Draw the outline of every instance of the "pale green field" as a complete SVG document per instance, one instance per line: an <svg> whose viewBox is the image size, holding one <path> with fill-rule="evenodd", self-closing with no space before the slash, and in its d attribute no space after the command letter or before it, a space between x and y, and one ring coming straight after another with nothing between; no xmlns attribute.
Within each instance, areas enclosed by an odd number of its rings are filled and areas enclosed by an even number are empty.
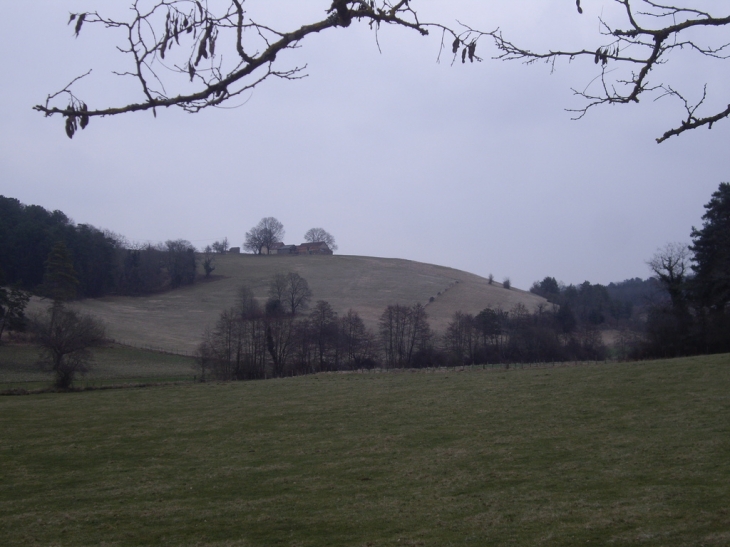
<svg viewBox="0 0 730 547"><path fill-rule="evenodd" d="M221 311L231 306L241 285L249 285L262 303L266 298L270 280L276 273L294 271L306 278L314 295L313 300L327 300L341 315L351 308L357 310L370 328L376 328L378 318L389 304L412 305L418 303L425 305L433 328L439 330L444 328L455 311L477 313L488 306L501 306L508 311L521 302L531 309L546 300L531 293L516 289L506 290L498 283L490 286L485 278L450 268L397 259L349 256L258 256L241 254L217 256L216 261L215 280L148 297L112 297L81 301L77 306L98 316L108 324L110 337L137 346L148 346L174 351L191 352L199 342L206 325L213 324ZM37 309L44 304L35 300L30 309Z"/></svg>
<svg viewBox="0 0 730 547"><path fill-rule="evenodd" d="M677 360L531 370L317 375L288 379L226 384L205 384L0 398L0 544L10 546L312 546L589 546L728 546L730 534L730 355Z"/></svg>
<svg viewBox="0 0 730 547"><path fill-rule="evenodd" d="M113 346L94 349L94 361L87 375L78 376L74 386L79 387L135 383L191 381L196 373L193 359L189 357L164 354L126 347ZM5 344L0 346L0 390L45 388L52 384L53 377L51 373L43 370L36 364L38 360L38 348L28 345Z"/></svg>

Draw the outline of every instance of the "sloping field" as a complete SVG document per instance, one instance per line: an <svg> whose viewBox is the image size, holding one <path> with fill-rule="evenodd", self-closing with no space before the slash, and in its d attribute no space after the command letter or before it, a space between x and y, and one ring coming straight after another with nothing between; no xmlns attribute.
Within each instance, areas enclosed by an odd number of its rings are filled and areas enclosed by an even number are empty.
<svg viewBox="0 0 730 547"><path fill-rule="evenodd" d="M157 348L192 351L199 342L206 325L213 324L221 311L233 304L238 290L243 285L248 285L263 303L266 299L269 283L276 273L294 271L306 278L313 293L313 300L327 300L340 315L351 308L357 311L369 327L376 329L378 318L389 304L412 305L418 303L425 305L432 328L442 331L455 311L476 313L489 306L510 310L520 302L530 310L546 300L533 294L516 289L506 290L498 282L491 285L482 277L451 268L398 259L351 256L259 256L243 255L218 255L213 280L169 292L147 297L112 297L82 301L77 305L107 321L110 336L118 341Z"/></svg>
<svg viewBox="0 0 730 547"><path fill-rule="evenodd" d="M231 547L562 546L727 547L730 534L730 354L677 360L524 370L321 374L286 379L222 384L205 384L0 398L0 543L4 546L166 546Z"/></svg>

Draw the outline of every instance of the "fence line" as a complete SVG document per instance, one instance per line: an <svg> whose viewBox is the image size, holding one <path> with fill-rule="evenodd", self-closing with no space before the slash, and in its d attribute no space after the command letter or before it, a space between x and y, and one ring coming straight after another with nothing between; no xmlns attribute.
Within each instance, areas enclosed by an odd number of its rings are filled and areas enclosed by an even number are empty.
<svg viewBox="0 0 730 547"><path fill-rule="evenodd" d="M415 372L420 371L428 372L449 371L461 371L478 369L491 370L539 369L561 367L569 367L604 364L609 361L559 361L555 362L527 362L479 364L427 367L375 367L367 369L342 370L338 372L383 373L405 371ZM140 344L118 339L111 339L108 341L127 347L171 355L187 357L194 357L194 351L176 350L159 346Z"/></svg>
<svg viewBox="0 0 730 547"><path fill-rule="evenodd" d="M171 355L174 355L188 357L194 357L194 353L189 351L168 348L157 346L134 343L125 340L115 339L110 339L109 342L131 348L144 350Z"/></svg>

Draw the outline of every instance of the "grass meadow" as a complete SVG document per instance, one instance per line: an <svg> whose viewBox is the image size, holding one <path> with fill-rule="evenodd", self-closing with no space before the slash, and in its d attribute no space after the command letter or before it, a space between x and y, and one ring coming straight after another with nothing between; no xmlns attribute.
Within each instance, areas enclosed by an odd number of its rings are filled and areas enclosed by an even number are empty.
<svg viewBox="0 0 730 547"><path fill-rule="evenodd" d="M171 385L145 388L0 397L0 542L4 545L132 546L143 545L216 546L409 546L559 545L724 546L730 545L730 354L665 361L501 371L476 369L463 371L331 374L252 382Z"/></svg>
<svg viewBox="0 0 730 547"><path fill-rule="evenodd" d="M147 383L192 381L195 374L194 360L190 357L148 351L141 349L116 345L98 348L93 351L94 361L87 375L78 376L74 385L81 388L134 383ZM31 390L47 387L54 381L52 374L38 366L39 352L37 347L29 344L0 344L0 392L8 390L19 389Z"/></svg>

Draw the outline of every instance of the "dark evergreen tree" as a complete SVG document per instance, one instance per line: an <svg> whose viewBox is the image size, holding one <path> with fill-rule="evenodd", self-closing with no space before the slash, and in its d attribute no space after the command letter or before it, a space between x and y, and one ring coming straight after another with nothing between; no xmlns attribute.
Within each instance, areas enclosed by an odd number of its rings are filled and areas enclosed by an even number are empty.
<svg viewBox="0 0 730 547"><path fill-rule="evenodd" d="M703 352L715 352L730 351L730 183L721 183L717 191L713 193L710 202L705 205L706 212L703 216L703 225L701 229L693 228L691 235L693 243L690 248L694 253L692 269L695 275L691 281L691 285L697 308L700 340L698 349Z"/></svg>
<svg viewBox="0 0 730 547"><path fill-rule="evenodd" d="M59 241L53 247L46 261L43 282L38 291L40 295L50 298L55 302L63 302L76 298L78 292L79 282L73 264L71 257L66 246L63 242Z"/></svg>
<svg viewBox="0 0 730 547"><path fill-rule="evenodd" d="M694 285L701 304L716 311L724 311L730 301L730 183L721 183L717 191L713 193L712 198L705 206L706 211L703 217L703 225L701 229L693 228L691 235L693 243L690 248L694 253L692 268L695 274Z"/></svg>
<svg viewBox="0 0 730 547"><path fill-rule="evenodd" d="M540 282L535 281L530 289L530 292L542 296L551 302L555 302L559 298L560 292L560 285L554 277L547 276Z"/></svg>

